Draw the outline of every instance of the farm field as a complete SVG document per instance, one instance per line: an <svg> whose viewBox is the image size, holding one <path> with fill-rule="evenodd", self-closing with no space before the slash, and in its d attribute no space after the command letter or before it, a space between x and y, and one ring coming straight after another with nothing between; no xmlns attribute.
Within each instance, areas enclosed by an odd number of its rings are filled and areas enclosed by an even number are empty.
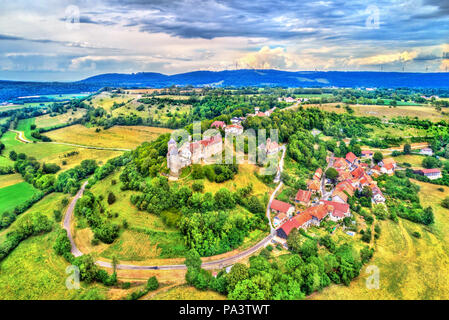
<svg viewBox="0 0 449 320"><path fill-rule="evenodd" d="M201 291L190 286L186 285L179 285L181 286L176 286L169 289L153 296L151 299L154 300L225 300L226 296L220 294L214 291L206 290L208 291Z"/></svg>
<svg viewBox="0 0 449 320"><path fill-rule="evenodd" d="M381 127L370 125L366 125L366 127L372 129L373 131L369 133L371 138L381 138L386 137L390 138L409 137L425 136L427 130L414 128L406 126L396 125L385 125Z"/></svg>
<svg viewBox="0 0 449 320"><path fill-rule="evenodd" d="M80 118L86 113L86 109L77 109L79 110L73 112L73 111L69 110L67 113L58 115L53 117L49 114L48 114L41 116L35 118L35 123L38 128L50 128L68 123L76 119Z"/></svg>
<svg viewBox="0 0 449 320"><path fill-rule="evenodd" d="M53 244L57 235L56 229L47 234L31 237L24 241L0 263L1 272L0 273L0 300L21 299L42 300L65 299L69 300L74 299L105 298L107 293L107 288L98 284L88 285L81 281L81 290L68 290L65 284L67 278L66 269L69 265L61 256L56 255L53 249Z"/></svg>
<svg viewBox="0 0 449 320"><path fill-rule="evenodd" d="M412 181L421 187L420 196L423 207L432 206L435 216L435 225L430 228L402 219L397 224L389 220L381 222L382 233L377 243L377 248L372 260L367 265L374 265L378 267L380 272L380 286L378 290L366 288L366 266L362 270L360 276L347 287L333 285L312 296L311 299L394 299L449 299L449 276L448 272L449 258L449 210L443 208L438 204L449 192L449 187L443 187L443 192L437 190L441 186L420 182ZM416 231L420 232L422 236L419 240L411 235Z"/></svg>
<svg viewBox="0 0 449 320"><path fill-rule="evenodd" d="M6 152L4 155L0 155L0 166L11 166L13 165L13 161L12 161L8 158L6 156Z"/></svg>
<svg viewBox="0 0 449 320"><path fill-rule="evenodd" d="M0 189L5 187L13 185L24 181L21 175L19 174L10 174L6 175L0 175Z"/></svg>
<svg viewBox="0 0 449 320"><path fill-rule="evenodd" d="M35 124L35 118L27 118L29 119L25 119L19 120L19 121L17 125L16 130L25 132L24 133L24 137L28 140L33 141L37 141L36 139L31 136L31 125Z"/></svg>
<svg viewBox="0 0 449 320"><path fill-rule="evenodd" d="M0 212L11 210L18 205L23 203L30 198L39 191L26 182L21 182L16 184L15 184L4 187L0 189Z"/></svg>
<svg viewBox="0 0 449 320"><path fill-rule="evenodd" d="M170 129L152 127L138 126L115 126L106 130L102 130L99 132L95 132L96 128L90 128L80 125L75 125L63 128L52 131L46 133L53 141L90 146L116 148L121 148L132 149L144 142L152 140L162 134L171 132Z"/></svg>
<svg viewBox="0 0 449 320"><path fill-rule="evenodd" d="M426 156L420 155L416 155L410 154L412 155L403 155L396 157L394 157L395 161L400 164L401 163L407 163L411 164L413 168L422 168L422 162L425 157Z"/></svg>
<svg viewBox="0 0 449 320"><path fill-rule="evenodd" d="M448 120L449 116L443 115L432 107L424 106L402 106L394 107L374 105L349 105L354 111L356 116L372 116L389 119L400 116L418 117L420 119L427 119L433 121ZM316 107L325 111L340 113L345 113L346 111L341 105L341 103L328 103L330 104L314 105L303 105L304 108ZM340 105L340 108L336 108L336 105Z"/></svg>

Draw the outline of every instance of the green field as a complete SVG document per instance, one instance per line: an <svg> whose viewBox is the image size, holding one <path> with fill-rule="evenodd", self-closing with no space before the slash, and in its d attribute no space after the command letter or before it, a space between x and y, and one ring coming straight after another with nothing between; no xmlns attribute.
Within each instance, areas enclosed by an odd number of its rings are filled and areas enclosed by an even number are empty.
<svg viewBox="0 0 449 320"><path fill-rule="evenodd" d="M13 164L13 163L10 159L6 157L6 152L5 154L0 156L0 166L12 166Z"/></svg>
<svg viewBox="0 0 449 320"><path fill-rule="evenodd" d="M27 200L31 198L38 191L34 187L26 182L22 182L17 184L5 187L0 189L0 212L11 210L18 205L23 203Z"/></svg>

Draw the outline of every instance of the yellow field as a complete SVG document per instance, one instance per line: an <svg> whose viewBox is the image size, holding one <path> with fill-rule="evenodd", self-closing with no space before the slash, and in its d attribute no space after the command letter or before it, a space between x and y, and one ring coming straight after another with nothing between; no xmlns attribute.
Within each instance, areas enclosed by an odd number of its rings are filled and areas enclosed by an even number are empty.
<svg viewBox="0 0 449 320"><path fill-rule="evenodd" d="M106 130L102 130L97 133L95 128L90 128L80 125L75 125L48 132L45 134L54 141L81 145L101 147L117 148L132 149L144 142L153 140L162 134L171 132L171 129L153 127L139 126L115 126Z"/></svg>
<svg viewBox="0 0 449 320"><path fill-rule="evenodd" d="M262 182L254 175L254 171L258 169L255 165L247 164L239 164L239 172L235 176L233 180L226 181L222 183L209 182L206 178L204 181L205 190L209 192L216 193L219 189L223 188L227 188L233 192L238 188L247 186L249 183L253 183L253 194L257 196L263 195L270 192L270 188Z"/></svg>
<svg viewBox="0 0 449 320"><path fill-rule="evenodd" d="M0 188L2 188L19 183L24 181L21 175L19 174L11 174L7 175L0 175Z"/></svg>
<svg viewBox="0 0 449 320"><path fill-rule="evenodd" d="M38 128L46 128L64 124L80 118L86 113L86 109L78 109L78 110L74 112L70 110L66 113L52 117L49 114L37 117L36 116L35 123Z"/></svg>
<svg viewBox="0 0 449 320"><path fill-rule="evenodd" d="M162 292L152 297L153 300L225 300L226 297L216 292L212 291L202 291L198 290L193 287L186 285L182 285L180 286L176 286L166 291L162 291Z"/></svg>
<svg viewBox="0 0 449 320"><path fill-rule="evenodd" d="M449 210L443 208L438 204L449 192L449 187L443 187L444 193L437 190L440 186L414 181L421 186L420 196L423 206L432 206L435 214L435 225L430 228L403 219L397 224L389 220L381 222L382 233L377 243L376 251L372 260L368 265L374 265L378 267L380 272L380 289L366 289L367 276L365 267L361 270L361 275L351 283L349 287L333 285L310 297L315 299L449 299ZM421 232L422 237L418 239L412 236L413 231Z"/></svg>
<svg viewBox="0 0 449 320"><path fill-rule="evenodd" d="M405 126L397 125L385 125L380 127L371 125L365 125L374 131L370 133L370 136L374 138L387 137L391 138L404 137L402 138L413 136L426 136L426 130L422 129L418 129Z"/></svg>
<svg viewBox="0 0 449 320"><path fill-rule="evenodd" d="M111 97L111 94L107 92L103 92L93 98L92 101L92 105L97 108L97 107L101 107L109 112L115 101L118 104L123 102L127 102L134 97L124 94L119 94L119 95L115 97Z"/></svg>
<svg viewBox="0 0 449 320"><path fill-rule="evenodd" d="M412 165L412 167L417 167L421 168L422 166L422 160L426 157L422 155L402 155L394 158L397 163L404 163L402 162L408 163Z"/></svg>
<svg viewBox="0 0 449 320"><path fill-rule="evenodd" d="M424 106L401 106L395 107L372 105L349 105L355 111L354 115L359 116L374 116L374 117L390 119L395 117L402 116L417 117L421 119L427 119L433 121L448 120L449 116L443 115L432 107ZM346 111L342 103L329 103L331 104L315 105L303 105L304 108L317 107L323 110L338 113L345 113ZM339 104L340 108L334 107Z"/></svg>

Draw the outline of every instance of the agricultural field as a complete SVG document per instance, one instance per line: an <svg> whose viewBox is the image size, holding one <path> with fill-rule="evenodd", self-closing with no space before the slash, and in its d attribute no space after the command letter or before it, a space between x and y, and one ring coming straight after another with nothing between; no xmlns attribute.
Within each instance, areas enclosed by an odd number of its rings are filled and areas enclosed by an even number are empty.
<svg viewBox="0 0 449 320"><path fill-rule="evenodd" d="M416 181L412 181L421 187L419 194L424 207L429 206L433 208L435 216L435 225L430 228L402 219L397 223L387 220L381 222L382 233L376 245L376 252L368 265L378 266L380 273L380 289L366 289L366 282L367 278L366 265L362 270L360 276L347 287L338 285L333 285L314 295L310 299L394 299L449 299L449 275L448 271L449 259L449 210L440 207L440 201L449 194L449 187L443 187L443 191L439 191L440 186ZM420 239L413 237L412 233L418 231L421 235Z"/></svg>
<svg viewBox="0 0 449 320"><path fill-rule="evenodd" d="M31 136L31 130L32 132L31 125L35 124L35 122L36 118L28 118L26 119L19 120L19 121L16 128L17 131L21 131L24 132L24 136L27 140L32 141L37 141L36 139Z"/></svg>
<svg viewBox="0 0 449 320"><path fill-rule="evenodd" d="M161 292L155 295L150 299L155 300L225 300L227 297L216 292L208 290L206 291L201 291L190 286L186 285L179 285L181 286L176 286L169 289Z"/></svg>
<svg viewBox="0 0 449 320"><path fill-rule="evenodd" d="M407 116L413 118L417 117L420 119L427 119L432 121L449 120L449 115L444 115L437 111L434 107L426 106L400 106L396 107L373 105L349 105L354 111L356 116L373 116L375 117L389 119L401 116ZM325 111L340 113L344 113L347 111L342 106L342 103L331 103L327 104L317 105L307 104L301 105L305 108L316 107ZM341 106L340 108L336 108L337 104Z"/></svg>
<svg viewBox="0 0 449 320"><path fill-rule="evenodd" d="M34 187L26 182L19 182L19 183L11 185L6 186L0 189L0 212L11 210L18 205L23 203L32 197L36 193L38 192Z"/></svg>
<svg viewBox="0 0 449 320"><path fill-rule="evenodd" d="M410 154L411 155L402 155L394 158L395 160L398 164L405 163L409 163L414 168L422 168L422 163L423 159L427 156Z"/></svg>
<svg viewBox="0 0 449 320"><path fill-rule="evenodd" d="M13 161L11 161L8 157L7 159L6 152L4 155L0 155L0 166L11 166L13 165Z"/></svg>
<svg viewBox="0 0 449 320"><path fill-rule="evenodd" d="M402 138L413 137L426 136L426 130L422 129L413 128L408 126L402 125L384 125L381 127L370 125L366 125L366 127L372 129L373 131L369 133L371 138L381 138L385 137L392 138Z"/></svg>
<svg viewBox="0 0 449 320"><path fill-rule="evenodd" d="M9 174L7 175L0 175L0 189L3 188L13 185L17 184L24 181L21 175L19 174Z"/></svg>
<svg viewBox="0 0 449 320"><path fill-rule="evenodd" d="M41 116L35 118L35 123L38 129L39 128L51 128L66 124L71 122L82 117L86 112L86 110L84 109L79 109L75 111L69 110L66 113L54 116L52 116L48 114Z"/></svg>
<svg viewBox="0 0 449 320"><path fill-rule="evenodd" d="M101 130L100 132L96 132L96 128L90 128L80 125L75 125L63 128L47 132L46 135L54 141L80 145L110 148L116 148L131 149L146 141L150 141L162 134L171 132L170 129L152 127L138 126L115 126L106 130Z"/></svg>

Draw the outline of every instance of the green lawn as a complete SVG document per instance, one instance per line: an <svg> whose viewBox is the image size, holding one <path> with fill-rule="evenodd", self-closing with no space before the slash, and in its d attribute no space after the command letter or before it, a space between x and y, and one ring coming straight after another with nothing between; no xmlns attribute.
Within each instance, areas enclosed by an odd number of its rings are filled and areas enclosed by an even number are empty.
<svg viewBox="0 0 449 320"><path fill-rule="evenodd" d="M0 156L0 166L12 166L13 164L13 163L8 157L7 159L6 152L5 154Z"/></svg>
<svg viewBox="0 0 449 320"><path fill-rule="evenodd" d="M26 182L22 182L17 184L6 187L0 189L0 212L5 212L3 211L11 210L20 204L31 198L34 194L38 192L34 187Z"/></svg>

